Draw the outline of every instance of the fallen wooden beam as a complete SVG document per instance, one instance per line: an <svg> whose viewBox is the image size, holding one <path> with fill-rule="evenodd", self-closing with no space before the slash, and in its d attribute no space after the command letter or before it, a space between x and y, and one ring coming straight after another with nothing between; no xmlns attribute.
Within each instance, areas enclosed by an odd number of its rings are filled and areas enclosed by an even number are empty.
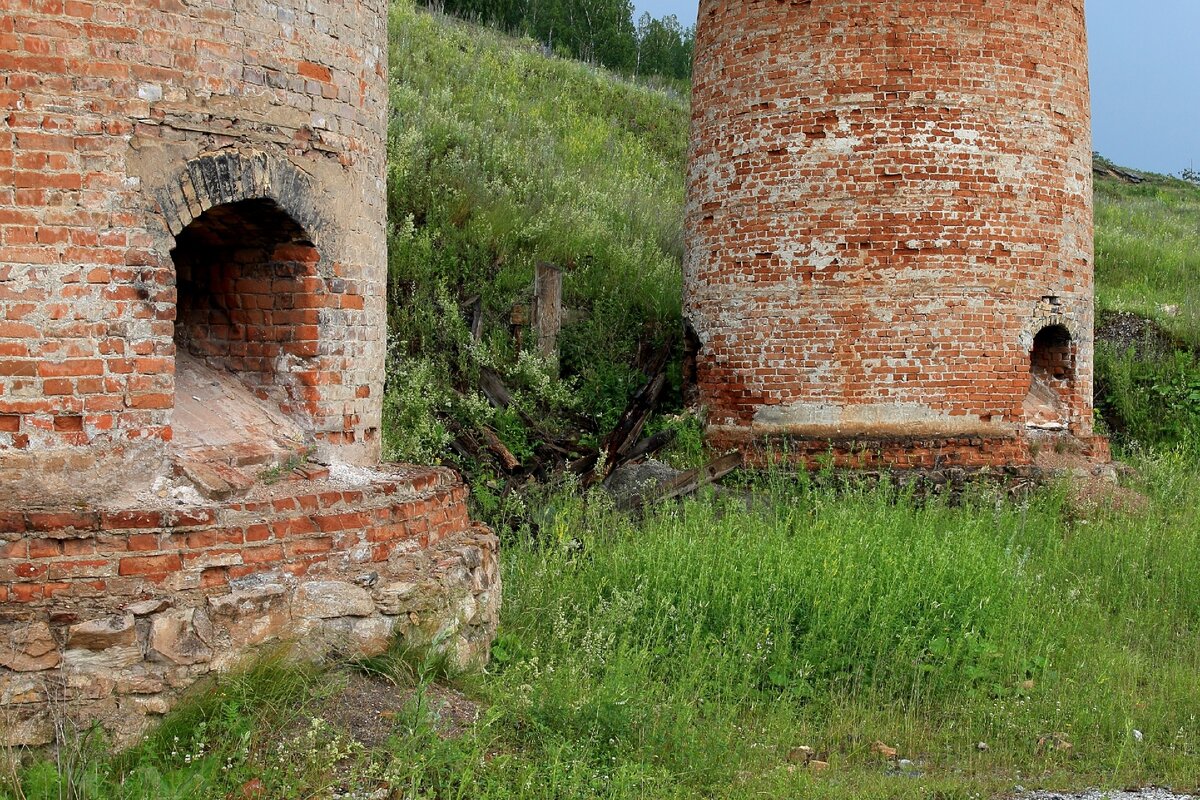
<svg viewBox="0 0 1200 800"><path fill-rule="evenodd" d="M503 443L495 432L487 426L481 426L480 431L488 450L499 459L503 468L508 472L513 472L521 467L521 462Z"/></svg>
<svg viewBox="0 0 1200 800"><path fill-rule="evenodd" d="M743 460L741 453L734 452L716 459L699 468L682 473L677 477L649 490L641 495L633 495L621 505L626 509L634 509L658 501L683 497L693 494L700 489L721 479L742 466Z"/></svg>
<svg viewBox="0 0 1200 800"><path fill-rule="evenodd" d="M609 478L621 466L653 454L670 444L676 437L676 430L664 430L642 440L632 448L628 450L610 472Z"/></svg>

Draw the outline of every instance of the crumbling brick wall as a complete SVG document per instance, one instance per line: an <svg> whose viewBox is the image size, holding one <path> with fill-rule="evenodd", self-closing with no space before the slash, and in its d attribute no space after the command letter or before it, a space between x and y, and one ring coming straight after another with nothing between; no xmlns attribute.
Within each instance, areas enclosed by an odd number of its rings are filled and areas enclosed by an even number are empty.
<svg viewBox="0 0 1200 800"><path fill-rule="evenodd" d="M368 463L378 459L384 343L386 51L385 0L292 0L267 4L242 0L15 0L0 17L0 381L0 500L23 501L48 497L108 498L165 472L173 403L177 288L171 251L192 222L232 203L269 202L297 226L318 257L304 280L309 301L267 344L293 347L295 359L279 362L292 373L287 391L322 460Z"/></svg>
<svg viewBox="0 0 1200 800"><path fill-rule="evenodd" d="M54 740L55 725L101 723L122 743L133 739L198 677L238 666L258 644L294 642L298 653L319 658L329 653L373 654L385 651L394 635L413 646L436 646L462 666L483 663L496 630L500 593L496 535L469 520L464 486L450 470L393 467L379 470L344 468L311 480L294 475L233 502L179 508L170 503L127 509L0 510L0 745L40 745Z"/></svg>
<svg viewBox="0 0 1200 800"><path fill-rule="evenodd" d="M700 5L686 217L685 306L698 344L696 380L712 440L744 446L770 438L801 453L844 452L868 442L878 463L1016 464L1029 458L1024 401L1031 388L1031 354L1037 333L1051 324L1069 332L1074 365L1066 392L1070 434L1091 438L1093 299L1090 110L1083 0L1018 0L1009 3L726 0L704 0Z"/></svg>

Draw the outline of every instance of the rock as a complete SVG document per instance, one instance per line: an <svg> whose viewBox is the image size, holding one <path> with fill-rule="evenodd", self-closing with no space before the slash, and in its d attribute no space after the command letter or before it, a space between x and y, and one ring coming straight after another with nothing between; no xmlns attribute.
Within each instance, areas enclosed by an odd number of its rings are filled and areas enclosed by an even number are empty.
<svg viewBox="0 0 1200 800"><path fill-rule="evenodd" d="M829 762L818 760L812 760L807 763L808 769L814 772L821 772L827 770L829 767Z"/></svg>
<svg viewBox="0 0 1200 800"><path fill-rule="evenodd" d="M386 651L391 643L394 621L378 615L357 620L353 624L350 635L350 645L353 651L365 656L377 655Z"/></svg>
<svg viewBox="0 0 1200 800"><path fill-rule="evenodd" d="M619 468L604 482L604 486L619 504L627 502L651 489L678 477L683 473L664 463L651 459L635 464L626 464Z"/></svg>
<svg viewBox="0 0 1200 800"><path fill-rule="evenodd" d="M13 720L0 727L0 745L7 747L37 747L48 744L54 741L54 725L49 713L43 712L32 716Z"/></svg>
<svg viewBox="0 0 1200 800"><path fill-rule="evenodd" d="M166 687L161 675L151 672L144 664L136 669L123 671L116 679L115 691L121 695L151 695L163 692Z"/></svg>
<svg viewBox="0 0 1200 800"><path fill-rule="evenodd" d="M375 601L378 605L380 612L394 616L406 613L410 610L411 601L416 595L419 588L419 584L408 582L391 582L376 588L374 593Z"/></svg>
<svg viewBox="0 0 1200 800"><path fill-rule="evenodd" d="M165 715L170 709L168 702L165 698L158 696L148 696L146 697L135 697L131 699L133 704L144 714L159 715Z"/></svg>
<svg viewBox="0 0 1200 800"><path fill-rule="evenodd" d="M0 705L4 706L42 702L47 699L46 683L45 676L35 675L27 673L12 673L8 674L0 674Z"/></svg>
<svg viewBox="0 0 1200 800"><path fill-rule="evenodd" d="M153 617L149 636L147 656L153 660L166 661L181 665L190 665L209 661L212 657L212 651L195 632L192 625L193 609L166 611Z"/></svg>
<svg viewBox="0 0 1200 800"><path fill-rule="evenodd" d="M898 753L897 749L891 747L880 741L875 741L871 747L871 752L882 755L886 758L890 759L894 759L897 757Z"/></svg>
<svg viewBox="0 0 1200 800"><path fill-rule="evenodd" d="M89 700L101 700L111 697L115 692L116 682L108 676L115 670L107 665L98 670L74 670L65 656L64 660L66 668L64 670L65 684L68 689L67 698L74 703L84 699ZM108 654L94 651L81 650L77 651L67 651L68 655L72 653L79 653L94 657ZM112 648L109 652L122 648Z"/></svg>
<svg viewBox="0 0 1200 800"><path fill-rule="evenodd" d="M135 617L133 613L116 614L72 626L69 630L67 648L98 651L117 646L126 646L136 643Z"/></svg>
<svg viewBox="0 0 1200 800"><path fill-rule="evenodd" d="M209 599L209 610L216 626L228 636L230 657L236 657L237 652L247 647L259 644L283 634L291 619L287 606L286 589L281 583L266 583Z"/></svg>
<svg viewBox="0 0 1200 800"><path fill-rule="evenodd" d="M1057 732L1045 735L1039 738L1036 749L1040 753L1046 753L1051 751L1066 752L1073 749L1073 745L1067 738L1065 733Z"/></svg>
<svg viewBox="0 0 1200 800"><path fill-rule="evenodd" d="M192 621L192 627L196 634L203 643L211 647L214 643L215 633L212 623L206 611L202 608L197 608L193 610Z"/></svg>
<svg viewBox="0 0 1200 800"><path fill-rule="evenodd" d="M240 797L250 800L265 797L266 789L261 779L255 778L243 784L240 789Z"/></svg>
<svg viewBox="0 0 1200 800"><path fill-rule="evenodd" d="M473 594L467 593L461 599L457 605L456 614L456 618L460 624L468 624L475 619L478 612L478 604Z"/></svg>
<svg viewBox="0 0 1200 800"><path fill-rule="evenodd" d="M159 598L157 599L150 599L131 604L125 607L126 611L136 616L147 616L163 610L171 606L171 600L167 598Z"/></svg>
<svg viewBox="0 0 1200 800"><path fill-rule="evenodd" d="M989 745L985 742L980 741L975 745L975 749L980 752L988 752L990 749Z"/></svg>
<svg viewBox="0 0 1200 800"><path fill-rule="evenodd" d="M102 674L112 670L121 669L139 663L143 658L141 647L136 643L110 646L102 650L81 649L69 649L63 653L62 664L64 668L81 672Z"/></svg>
<svg viewBox="0 0 1200 800"><path fill-rule="evenodd" d="M0 665L19 672L31 672L57 667L61 661L58 646L51 633L49 626L44 622L36 622L18 626L0 634L7 639L7 644L0 644Z"/></svg>
<svg viewBox="0 0 1200 800"><path fill-rule="evenodd" d="M234 618L261 612L277 598L281 597L287 592L283 585L276 583L266 583L249 588L236 590L228 594L209 598L209 606L213 615L219 617Z"/></svg>
<svg viewBox="0 0 1200 800"><path fill-rule="evenodd" d="M808 746L798 746L790 750L787 757L789 762L800 764L806 764L814 758L814 749Z"/></svg>
<svg viewBox="0 0 1200 800"><path fill-rule="evenodd" d="M367 616L375 612L375 604L367 590L349 583L338 581L312 581L301 585L297 590L294 597L294 609L297 616L324 619L351 616Z"/></svg>

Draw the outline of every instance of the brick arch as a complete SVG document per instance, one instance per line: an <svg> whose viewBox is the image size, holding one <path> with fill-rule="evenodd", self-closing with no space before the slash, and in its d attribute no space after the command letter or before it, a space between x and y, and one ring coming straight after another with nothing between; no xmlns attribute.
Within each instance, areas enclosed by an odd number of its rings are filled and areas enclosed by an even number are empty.
<svg viewBox="0 0 1200 800"><path fill-rule="evenodd" d="M1069 335L1072 344L1080 343L1083 339L1083 329L1080 323L1079 315L1075 314L1056 306L1052 307L1043 301L1027 321L1020 334L1019 343L1022 349L1026 351L1032 350L1037 336L1044 330L1057 327L1065 330Z"/></svg>
<svg viewBox="0 0 1200 800"><path fill-rule="evenodd" d="M177 236L196 218L214 207L252 200L270 200L307 232L313 244L320 248L323 244L327 246L329 228L321 209L321 191L316 181L287 160L261 151L228 150L200 156L190 160L161 188L155 193L158 206L172 235Z"/></svg>

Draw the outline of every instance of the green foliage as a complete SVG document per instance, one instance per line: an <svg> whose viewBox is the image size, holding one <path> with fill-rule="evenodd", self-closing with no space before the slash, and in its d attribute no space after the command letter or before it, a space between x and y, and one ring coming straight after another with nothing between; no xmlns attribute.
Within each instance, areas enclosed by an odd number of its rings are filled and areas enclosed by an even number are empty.
<svg viewBox="0 0 1200 800"><path fill-rule="evenodd" d="M391 366L383 402L384 436L384 454L387 459L420 463L435 463L441 458L452 438L441 420L441 416L450 406L451 401L441 371L430 358L398 358Z"/></svg>
<svg viewBox="0 0 1200 800"><path fill-rule="evenodd" d="M685 81L691 77L694 28L683 28L674 14L658 19L644 13L635 27L632 22L633 6L629 0L540 0L534 3L516 2L512 0L443 0L436 5L448 12L468 20L477 20L509 32L532 36L552 52L594 63L624 74L653 75Z"/></svg>
<svg viewBox="0 0 1200 800"><path fill-rule="evenodd" d="M1200 358L1193 352L1179 350L1163 354L1140 352L1132 348L1121 353L1102 343L1096 349L1096 369L1100 382L1098 408L1101 413L1115 421L1113 434L1124 444L1149 446L1163 444L1200 443Z"/></svg>

